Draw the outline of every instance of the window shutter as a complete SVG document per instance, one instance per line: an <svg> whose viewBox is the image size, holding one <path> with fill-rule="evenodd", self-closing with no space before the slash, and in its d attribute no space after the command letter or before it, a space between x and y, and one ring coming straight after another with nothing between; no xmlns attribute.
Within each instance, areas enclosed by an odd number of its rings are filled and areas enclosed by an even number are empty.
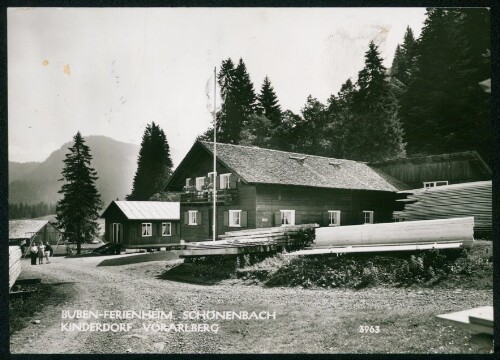
<svg viewBox="0 0 500 360"><path fill-rule="evenodd" d="M324 211L323 214L323 219L322 217L323 222L322 226L329 226L330 224L329 213L328 211Z"/></svg>
<svg viewBox="0 0 500 360"><path fill-rule="evenodd" d="M189 224L189 214L188 212L184 212L184 224L187 225Z"/></svg>
<svg viewBox="0 0 500 360"><path fill-rule="evenodd" d="M229 226L229 213L228 211L224 211L224 226Z"/></svg>
<svg viewBox="0 0 500 360"><path fill-rule="evenodd" d="M275 224L273 225L277 226L281 226L281 212L277 212L276 214L275 212Z"/></svg>
<svg viewBox="0 0 500 360"><path fill-rule="evenodd" d="M138 222L137 225L138 232L138 236L142 236L142 223Z"/></svg>
<svg viewBox="0 0 500 360"><path fill-rule="evenodd" d="M241 227L247 227L247 211L242 211L241 214Z"/></svg>
<svg viewBox="0 0 500 360"><path fill-rule="evenodd" d="M373 211L372 216L372 223L376 223L375 218L375 211Z"/></svg>
<svg viewBox="0 0 500 360"><path fill-rule="evenodd" d="M295 220L294 225L297 225L302 224L302 215L297 213L296 211L295 213Z"/></svg>
<svg viewBox="0 0 500 360"><path fill-rule="evenodd" d="M216 176L215 179L216 177L216 189L219 189L220 187L220 176Z"/></svg>
<svg viewBox="0 0 500 360"><path fill-rule="evenodd" d="M236 176L234 174L230 174L229 179L229 188L232 189L236 188Z"/></svg>
<svg viewBox="0 0 500 360"><path fill-rule="evenodd" d="M197 213L197 225L201 225L202 223L202 213L203 212L199 211Z"/></svg>
<svg viewBox="0 0 500 360"><path fill-rule="evenodd" d="M204 185L208 185L212 184L211 179L211 178L207 176L208 177L205 177L204 181Z"/></svg>
<svg viewBox="0 0 500 360"><path fill-rule="evenodd" d="M364 213L362 210L359 214L359 216L358 223L360 224L364 224L365 220L364 222Z"/></svg>
<svg viewBox="0 0 500 360"><path fill-rule="evenodd" d="M192 182L194 180L190 178L186 178L186 186L192 186Z"/></svg>

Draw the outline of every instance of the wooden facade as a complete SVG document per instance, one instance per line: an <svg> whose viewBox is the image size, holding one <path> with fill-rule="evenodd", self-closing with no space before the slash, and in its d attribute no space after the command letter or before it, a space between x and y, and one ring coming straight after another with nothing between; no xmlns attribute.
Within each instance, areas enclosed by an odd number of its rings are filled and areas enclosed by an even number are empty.
<svg viewBox="0 0 500 360"><path fill-rule="evenodd" d="M425 156L419 156L371 163L370 165L381 170L387 174L408 185L410 189L414 189L426 187L426 184L448 185L471 182L491 180L492 176L491 170L477 152L473 151L465 152Z"/></svg>
<svg viewBox="0 0 500 360"><path fill-rule="evenodd" d="M384 183L384 190L371 189L368 184L371 177L376 177L375 181L381 181L376 172L367 167L362 167L366 181L366 189L336 188L334 184L326 186L313 184L309 186L303 185L272 183L265 172L262 176L263 181L247 181L248 167L239 172L237 164L243 162L250 163L255 162L255 167L259 167L266 158L266 154L258 158L247 153L256 149L220 144L227 149L226 154L222 150L217 162L217 178L208 175L213 169L213 156L207 148L196 143L174 173L164 190L171 191L185 190L181 197L180 212L180 229L181 239L188 242L193 241L208 240L212 238L213 206L213 180L217 183L217 223L216 236L222 235L229 231L280 226L289 220L294 225L316 223L322 226L337 226L359 224L367 222L379 223L392 221L397 189ZM291 166L302 167L301 158L286 154L285 161L292 161ZM277 152L268 149L270 161L275 158ZM230 182L220 178L229 173ZM326 164L334 169L338 164L333 165L326 160ZM316 159L312 159L310 165L303 168L307 171ZM351 178L357 175L354 171L350 171ZM231 150L240 151L239 155L230 152ZM198 178L198 188L196 188L196 178ZM290 169L281 169L285 172Z"/></svg>
<svg viewBox="0 0 500 360"><path fill-rule="evenodd" d="M157 248L180 244L180 228L179 217L167 217L160 219L153 217L148 217L147 214L138 219L131 218L113 201L108 207L103 214L105 221L105 241L109 243L117 243L122 244L122 248ZM164 231L166 226L170 227L170 231Z"/></svg>

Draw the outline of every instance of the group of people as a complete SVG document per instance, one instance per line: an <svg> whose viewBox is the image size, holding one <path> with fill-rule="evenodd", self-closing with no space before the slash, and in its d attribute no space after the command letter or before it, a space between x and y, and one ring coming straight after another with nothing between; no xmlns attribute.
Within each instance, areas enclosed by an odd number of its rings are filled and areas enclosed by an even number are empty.
<svg viewBox="0 0 500 360"><path fill-rule="evenodd" d="M43 264L43 260L45 256L45 258L47 263L50 263L49 258L53 254L53 250L50 244L46 242L44 243L40 242L39 244L33 243L30 248L31 265L36 265L37 263L37 257L38 259L38 264Z"/></svg>

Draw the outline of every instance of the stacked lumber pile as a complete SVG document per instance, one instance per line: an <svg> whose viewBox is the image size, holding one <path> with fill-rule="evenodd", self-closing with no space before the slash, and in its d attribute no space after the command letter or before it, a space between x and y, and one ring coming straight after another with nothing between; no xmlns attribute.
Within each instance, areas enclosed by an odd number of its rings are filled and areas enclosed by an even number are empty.
<svg viewBox="0 0 500 360"><path fill-rule="evenodd" d="M196 256L219 255L230 255L257 252L273 251L280 247L293 245L303 240L296 236L301 230L317 228L319 224L303 224L301 225L254 229L243 230L227 232L220 236L221 240L186 243L184 252L179 257Z"/></svg>
<svg viewBox="0 0 500 360"><path fill-rule="evenodd" d="M493 335L494 333L494 311L493 306L484 306L470 309L446 314L437 315L438 319L444 322L466 328L467 329L479 333L483 333Z"/></svg>
<svg viewBox="0 0 500 360"><path fill-rule="evenodd" d="M21 272L21 258L22 254L21 250L19 246L9 246L9 290L10 290L16 281Z"/></svg>
<svg viewBox="0 0 500 360"><path fill-rule="evenodd" d="M310 248L290 253L291 256L300 255L309 255L382 252L395 251L414 251L419 250L465 248L470 247L473 242L474 217L468 217L460 218L401 222L357 225L334 227L325 227L316 229L316 236L313 244Z"/></svg>
<svg viewBox="0 0 500 360"><path fill-rule="evenodd" d="M394 217L404 221L442 219L473 216L475 225L474 231L488 232L492 231L492 181L482 181L480 182L464 183L430 188L409 190L400 192L407 195L407 198L398 200L404 204L404 211L394 211Z"/></svg>

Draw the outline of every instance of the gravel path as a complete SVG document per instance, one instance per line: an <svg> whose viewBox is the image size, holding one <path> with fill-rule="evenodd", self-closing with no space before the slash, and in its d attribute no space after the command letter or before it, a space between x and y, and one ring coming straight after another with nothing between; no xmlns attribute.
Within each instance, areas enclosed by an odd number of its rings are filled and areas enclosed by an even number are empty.
<svg viewBox="0 0 500 360"><path fill-rule="evenodd" d="M364 338L358 332L359 324L378 325L372 321L384 322L388 313L407 314L410 320L420 315L426 324L438 313L462 309L466 306L481 306L492 302L492 292L474 290L409 290L405 289L329 290L309 290L290 288L267 288L241 285L238 281L227 280L213 286L191 284L160 279L159 275L164 271L168 253L71 258L54 257L50 264L30 266L29 261L23 262L23 271L20 278L40 277L44 282L66 287L71 296L65 303L47 307L34 318L41 320L40 324L29 324L11 337L11 353L230 353L317 352L322 353L367 351L350 346ZM124 310L173 312L174 320L118 320L104 319L83 321L107 323L120 322L131 324L131 331L106 332L61 331L62 310L87 310L95 311ZM181 319L182 312L196 310L276 312L276 320L243 320L185 321ZM173 323L219 324L218 332L146 332L142 323ZM441 334L429 338L429 352L457 352L456 347L446 348L447 335L453 330L432 320L429 328L422 325L419 329L439 328ZM419 336L417 331L408 330L408 344L399 348L397 344L381 348L381 352L412 352L412 344ZM366 340L375 346L382 338L389 342L399 338L402 334L390 334L391 322L386 322L386 334ZM459 335L471 338L466 332Z"/></svg>

